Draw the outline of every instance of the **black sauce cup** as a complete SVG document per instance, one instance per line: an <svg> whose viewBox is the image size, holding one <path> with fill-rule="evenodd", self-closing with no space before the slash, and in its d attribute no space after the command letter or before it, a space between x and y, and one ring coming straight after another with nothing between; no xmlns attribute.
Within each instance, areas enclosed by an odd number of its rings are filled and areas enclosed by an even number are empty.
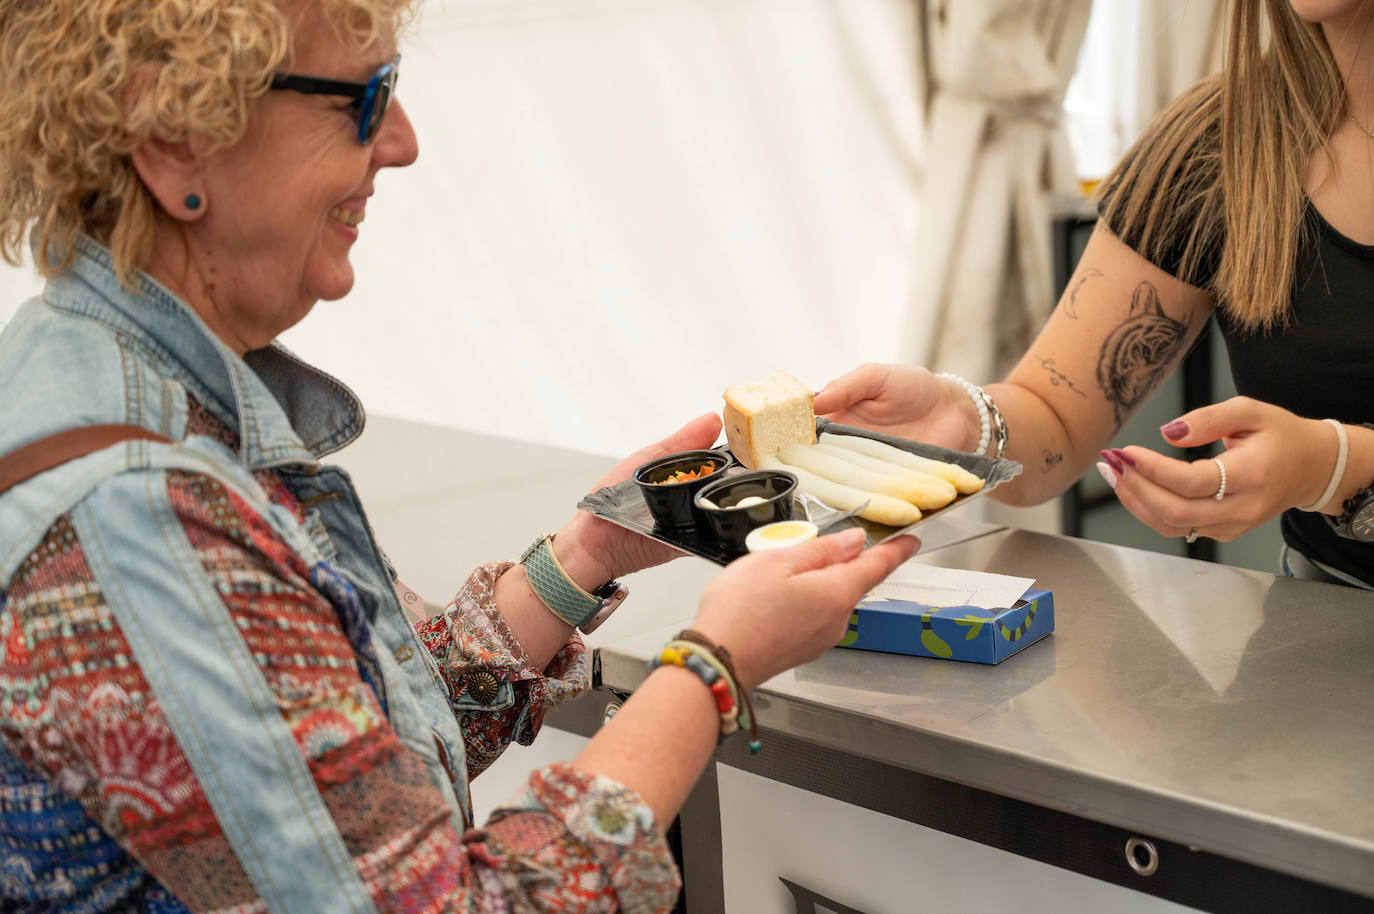
<svg viewBox="0 0 1374 914"><path fill-rule="evenodd" d="M696 507L705 516L710 527L724 546L738 553L746 552L745 539L751 530L769 523L793 519L793 496L798 484L797 476L789 472L774 470L754 470L715 480L700 489L695 496ZM762 498L761 502L741 507L740 502L751 497Z"/></svg>
<svg viewBox="0 0 1374 914"><path fill-rule="evenodd" d="M725 469L733 463L733 457L726 452L704 449L676 453L657 458L642 465L633 472L632 479L639 487L657 526L673 529L687 529L697 526L701 520L701 514L694 504L694 496L704 487L722 478ZM699 478L681 482L667 482L675 473L681 471L689 472L707 464L715 466L712 472Z"/></svg>

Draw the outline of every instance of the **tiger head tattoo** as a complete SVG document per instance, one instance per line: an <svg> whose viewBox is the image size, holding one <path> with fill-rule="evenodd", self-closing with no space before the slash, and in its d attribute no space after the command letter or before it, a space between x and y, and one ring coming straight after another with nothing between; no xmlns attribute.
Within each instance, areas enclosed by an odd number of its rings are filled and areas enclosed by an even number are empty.
<svg viewBox="0 0 1374 914"><path fill-rule="evenodd" d="M1126 319L1109 333L1102 345L1097 368L1097 381L1113 408L1119 429L1144 398L1152 392L1181 350L1187 330L1186 325L1171 318L1163 312L1156 289L1150 282L1140 282L1133 292L1130 310Z"/></svg>

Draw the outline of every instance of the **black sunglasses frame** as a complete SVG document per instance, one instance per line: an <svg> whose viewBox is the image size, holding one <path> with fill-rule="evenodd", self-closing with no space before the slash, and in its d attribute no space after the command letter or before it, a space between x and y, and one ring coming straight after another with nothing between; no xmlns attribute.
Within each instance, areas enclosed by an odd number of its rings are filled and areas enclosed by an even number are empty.
<svg viewBox="0 0 1374 914"><path fill-rule="evenodd" d="M382 65L366 82L343 81L291 73L273 74L269 89L288 90L306 94L340 95L358 100L358 143L368 145L374 139L394 95L401 56L399 52L393 61Z"/></svg>

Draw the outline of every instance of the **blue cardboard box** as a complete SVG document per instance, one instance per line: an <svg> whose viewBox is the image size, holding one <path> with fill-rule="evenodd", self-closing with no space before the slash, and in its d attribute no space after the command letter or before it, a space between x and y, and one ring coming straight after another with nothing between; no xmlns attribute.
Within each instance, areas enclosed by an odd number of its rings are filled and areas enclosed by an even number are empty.
<svg viewBox="0 0 1374 914"><path fill-rule="evenodd" d="M990 609L965 605L940 607L899 600L865 597L851 614L848 631L837 646L858 649L995 664L1049 634L1054 628L1053 594L1050 590L1031 589L1009 609Z"/></svg>

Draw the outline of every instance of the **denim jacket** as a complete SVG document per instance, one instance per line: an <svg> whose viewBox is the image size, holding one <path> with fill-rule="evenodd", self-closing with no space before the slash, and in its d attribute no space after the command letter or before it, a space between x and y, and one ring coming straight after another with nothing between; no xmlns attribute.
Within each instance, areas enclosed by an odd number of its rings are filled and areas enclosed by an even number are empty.
<svg viewBox="0 0 1374 914"><path fill-rule="evenodd" d="M19 310L0 338L0 455L63 429L102 423L137 424L172 439L174 443L126 442L64 464L0 494L0 606L19 566L58 517L67 513L89 549L89 561L229 840L260 896L273 911L368 911L373 907L260 673L215 594L189 562L184 535L167 523L166 486L156 484L159 476L178 469L207 474L260 510L263 520L306 562L313 580L326 579L362 671L403 743L424 760L430 779L449 803L451 823L461 831L471 820L463 742L442 678L399 605L391 574L345 472L319 461L361 433L364 413L350 390L275 344L240 358L215 337L193 311L155 281L141 276L137 295L118 283L108 250L83 238L72 267ZM238 453L204 437L186 437L188 394L239 436ZM305 524L271 503L251 472L272 467L307 511ZM136 559L97 548L114 530L154 545ZM0 746L0 780L23 778L23 767Z"/></svg>

